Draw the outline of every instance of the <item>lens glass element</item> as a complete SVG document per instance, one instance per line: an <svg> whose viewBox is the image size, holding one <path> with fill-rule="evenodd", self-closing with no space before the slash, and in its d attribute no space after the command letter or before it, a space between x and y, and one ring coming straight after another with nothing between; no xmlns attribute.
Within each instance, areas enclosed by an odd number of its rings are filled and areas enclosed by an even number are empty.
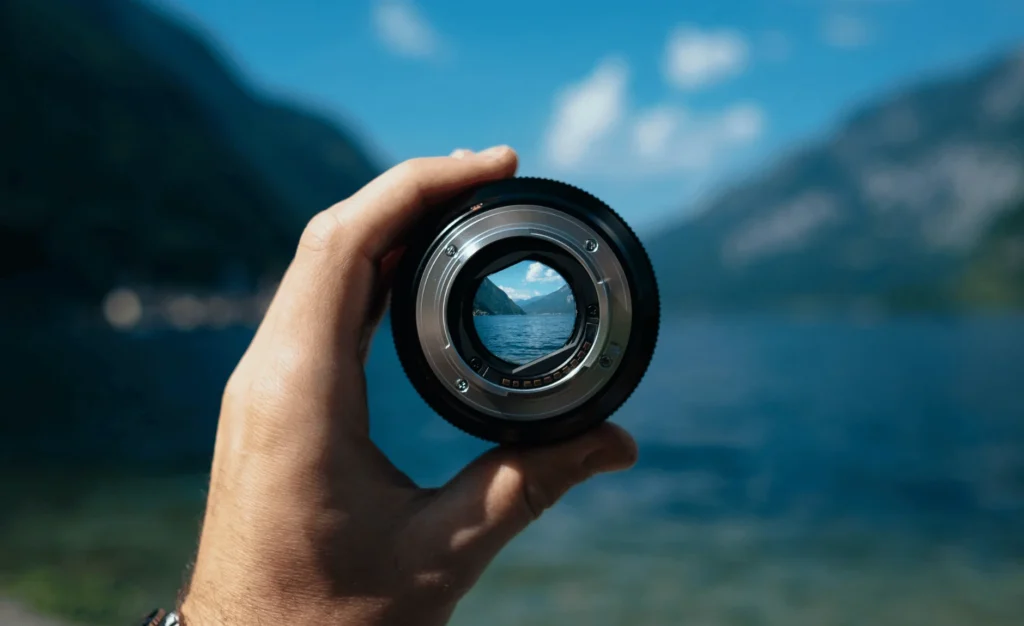
<svg viewBox="0 0 1024 626"><path fill-rule="evenodd" d="M476 291L473 304L473 318L475 330L483 346L496 357L511 364L522 365L537 360L565 346L571 337L577 321L576 298L571 286L560 273L538 261L526 260L495 272L482 280Z"/></svg>
<svg viewBox="0 0 1024 626"><path fill-rule="evenodd" d="M427 216L409 241L393 280L391 325L397 354L410 381L428 404L452 424L474 435L503 444L549 443L570 438L608 418L630 395L649 367L659 330L659 298L652 266L638 238L610 207L586 192L557 181L532 178L511 178L480 185Z"/></svg>

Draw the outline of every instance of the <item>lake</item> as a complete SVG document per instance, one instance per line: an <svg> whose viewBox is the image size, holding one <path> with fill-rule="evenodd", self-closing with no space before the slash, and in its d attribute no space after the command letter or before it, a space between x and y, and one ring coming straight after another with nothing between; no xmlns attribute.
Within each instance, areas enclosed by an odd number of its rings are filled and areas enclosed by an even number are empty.
<svg viewBox="0 0 1024 626"><path fill-rule="evenodd" d="M586 624L767 624L1018 625L1024 608L1024 360L1024 317L912 318L868 321L750 318L668 318L649 374L614 419L635 434L640 446L640 463L627 473L603 476L572 492L503 553L456 612L453 625ZM91 479L85 467L74 473L11 475L2 482L8 507L0 517L0 593L28 599L36 606L96 623L112 623L155 601L169 602L191 549L205 482L201 473L106 473ZM439 485L488 446L465 435L429 411L403 376L386 327L376 339L368 367L373 437L401 468L424 485ZM173 354L162 371L161 390L187 398L196 411L182 415L174 445L209 451L220 386L244 348L247 333L233 333L128 339L118 349L138 367L140 354ZM123 441L156 434L150 423L118 428ZM156 372L138 373L140 386Z"/></svg>
<svg viewBox="0 0 1024 626"><path fill-rule="evenodd" d="M496 356L506 361L520 365L530 362L564 346L572 333L575 321L575 315L483 315L473 317L476 331L484 345Z"/></svg>

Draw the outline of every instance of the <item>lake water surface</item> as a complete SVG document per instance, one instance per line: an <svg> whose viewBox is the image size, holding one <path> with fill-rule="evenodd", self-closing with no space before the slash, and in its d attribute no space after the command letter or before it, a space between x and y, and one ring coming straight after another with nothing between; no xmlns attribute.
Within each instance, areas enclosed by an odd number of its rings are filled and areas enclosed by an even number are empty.
<svg viewBox="0 0 1024 626"><path fill-rule="evenodd" d="M491 315L474 317L475 328L481 340L491 353L500 358L509 362L521 365L532 361L564 346L572 333L575 321L575 315L553 315Z"/></svg>
<svg viewBox="0 0 1024 626"><path fill-rule="evenodd" d="M598 478L572 492L502 554L456 613L454 624L703 624L839 624L1020 625L1024 601L1024 318L913 318L862 323L839 320L797 321L771 318L687 319L666 319L652 367L638 390L613 418L638 438L641 459L633 471ZM203 475L130 479L126 476L80 486L66 475L17 499L1 517L9 559L0 558L0 581L15 589L27 579L50 590L72 583L39 572L96 569L90 580L112 579L117 589L145 586L145 577L128 578L133 569L107 563L144 551L167 569L164 586L173 585L193 540L194 517L180 512L199 509L205 485ZM372 435L398 466L424 485L439 485L488 447L447 424L427 408L402 374L386 327L378 336L368 366ZM246 344L237 333L198 340L149 338L126 350L159 352L174 344L176 369L164 372L163 385L204 408L181 419L198 449L209 449L220 387ZM155 519L151 511L170 502L182 503L176 516ZM205 369L186 368L193 359Z"/></svg>

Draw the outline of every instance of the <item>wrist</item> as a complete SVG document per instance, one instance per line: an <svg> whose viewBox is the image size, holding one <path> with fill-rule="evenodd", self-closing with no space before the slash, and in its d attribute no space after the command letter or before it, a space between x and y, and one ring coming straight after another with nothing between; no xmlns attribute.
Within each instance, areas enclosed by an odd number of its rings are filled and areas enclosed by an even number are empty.
<svg viewBox="0 0 1024 626"><path fill-rule="evenodd" d="M264 593L257 593L242 595L228 590L192 587L179 604L180 626L248 626L252 624L300 626L318 626L324 623L378 624L370 619L371 611L353 606L328 605L312 597L294 598L283 598Z"/></svg>

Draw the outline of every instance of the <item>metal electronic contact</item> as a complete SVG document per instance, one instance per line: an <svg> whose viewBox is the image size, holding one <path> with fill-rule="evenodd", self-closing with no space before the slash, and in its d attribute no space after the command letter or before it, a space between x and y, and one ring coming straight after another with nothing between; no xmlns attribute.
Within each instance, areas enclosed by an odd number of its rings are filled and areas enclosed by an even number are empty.
<svg viewBox="0 0 1024 626"><path fill-rule="evenodd" d="M613 211L588 194L568 185L541 179L516 178L485 185L459 201L430 227L426 239L410 244L399 267L392 299L392 326L399 357L411 381L426 401L446 419L475 436L502 442L541 442L569 437L607 418L630 394L648 366L657 337L659 307L657 289L650 263L637 238ZM482 280L489 275L524 260L539 261L564 277L575 299L576 320L564 347L520 366L496 357L479 338L473 325L473 298Z"/></svg>

